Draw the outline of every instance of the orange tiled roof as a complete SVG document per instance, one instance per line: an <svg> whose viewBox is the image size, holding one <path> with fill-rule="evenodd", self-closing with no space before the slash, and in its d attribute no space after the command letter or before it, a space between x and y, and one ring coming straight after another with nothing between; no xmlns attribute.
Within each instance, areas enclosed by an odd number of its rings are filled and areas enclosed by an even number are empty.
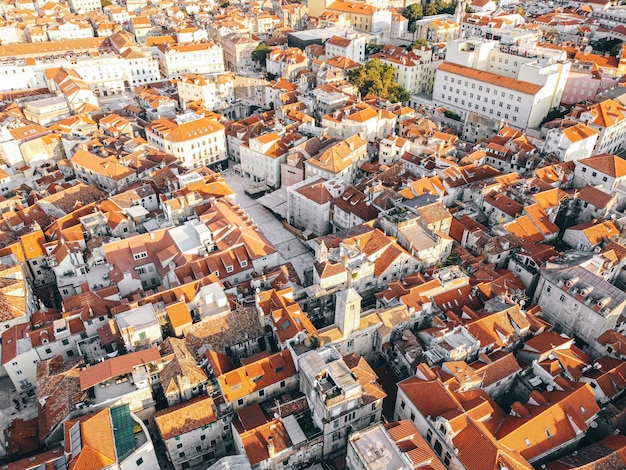
<svg viewBox="0 0 626 470"><path fill-rule="evenodd" d="M480 71L472 68L448 62L443 62L437 69L456 74L464 77L499 86L527 94L535 95L541 90L541 86L529 82L525 82L493 73L484 71Z"/></svg>
<svg viewBox="0 0 626 470"><path fill-rule="evenodd" d="M626 177L626 160L623 159L615 155L607 154L602 154L579 160L578 164L585 165L611 177L618 178Z"/></svg>
<svg viewBox="0 0 626 470"><path fill-rule="evenodd" d="M210 424L217 420L214 410L214 403L212 398L200 396L183 403L159 411L154 414L154 419L162 439L167 440Z"/></svg>
<svg viewBox="0 0 626 470"><path fill-rule="evenodd" d="M144 364L155 361L161 358L158 346L147 349L111 358L83 370L79 373L81 389L86 390L102 382L115 377L132 372L135 367Z"/></svg>
<svg viewBox="0 0 626 470"><path fill-rule="evenodd" d="M273 384L297 374L291 354L288 349L284 351L277 353L222 375L218 378L224 397L227 402L233 402L256 391L263 389Z"/></svg>

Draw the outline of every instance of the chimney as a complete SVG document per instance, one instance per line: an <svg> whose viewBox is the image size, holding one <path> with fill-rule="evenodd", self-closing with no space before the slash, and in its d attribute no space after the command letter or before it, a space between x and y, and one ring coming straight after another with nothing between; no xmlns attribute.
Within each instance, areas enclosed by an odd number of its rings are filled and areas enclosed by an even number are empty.
<svg viewBox="0 0 626 470"><path fill-rule="evenodd" d="M269 458L272 459L275 457L275 449L272 436L270 435L268 438L267 448L268 452Z"/></svg>

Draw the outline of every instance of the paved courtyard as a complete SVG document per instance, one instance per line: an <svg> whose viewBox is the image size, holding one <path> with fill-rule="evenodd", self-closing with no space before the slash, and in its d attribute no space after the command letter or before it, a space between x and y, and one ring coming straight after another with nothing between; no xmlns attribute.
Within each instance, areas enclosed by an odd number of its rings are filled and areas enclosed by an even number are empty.
<svg viewBox="0 0 626 470"><path fill-rule="evenodd" d="M281 221L277 219L275 215L255 200L245 194L244 189L247 185L251 184L252 180L235 173L231 168L221 173L236 194L236 201L248 214L254 221L265 236L278 251L280 263L291 262L301 281L305 281L304 272L313 265L314 257L310 247L292 233L284 228Z"/></svg>

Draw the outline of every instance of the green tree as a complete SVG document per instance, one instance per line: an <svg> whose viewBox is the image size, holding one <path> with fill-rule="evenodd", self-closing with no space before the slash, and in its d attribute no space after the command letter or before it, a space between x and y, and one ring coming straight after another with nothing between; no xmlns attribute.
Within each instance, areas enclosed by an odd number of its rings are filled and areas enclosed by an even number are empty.
<svg viewBox="0 0 626 470"><path fill-rule="evenodd" d="M367 56L373 55L378 53L382 51L384 47L384 45L373 43L368 43L365 48L365 52Z"/></svg>
<svg viewBox="0 0 626 470"><path fill-rule="evenodd" d="M423 14L421 3L416 3L411 5L410 5L404 10L403 15L405 17L409 20L408 28L409 32L415 32L416 28L416 21L422 19L424 15Z"/></svg>
<svg viewBox="0 0 626 470"><path fill-rule="evenodd" d="M438 14L438 10L436 4L432 3L428 3L430 4L427 4L424 13L425 16L432 16Z"/></svg>
<svg viewBox="0 0 626 470"><path fill-rule="evenodd" d="M271 52L272 48L265 43L261 43L251 54L251 59L256 62L258 62L262 67L266 67L266 62L268 54Z"/></svg>
<svg viewBox="0 0 626 470"><path fill-rule="evenodd" d="M444 116L450 119L456 120L457 121L461 121L461 119L460 115L455 112L451 110L445 110L444 112Z"/></svg>
<svg viewBox="0 0 626 470"><path fill-rule="evenodd" d="M426 46L428 45L428 41L425 39L417 39L410 43L407 47L408 50L411 50L416 47L421 46Z"/></svg>
<svg viewBox="0 0 626 470"><path fill-rule="evenodd" d="M444 13L447 14L454 14L456 9L456 4L452 2L443 0L436 0L437 13L440 14Z"/></svg>
<svg viewBox="0 0 626 470"><path fill-rule="evenodd" d="M555 107L551 108L548 113L544 118L541 124L552 121L556 119L560 119L564 117L566 113L560 109L561 108L555 106Z"/></svg>
<svg viewBox="0 0 626 470"><path fill-rule="evenodd" d="M388 100L392 102L404 102L410 100L410 95L408 91L397 83L395 79L395 70L391 65L382 63L379 59L373 59L356 69L350 71L349 76L352 83L357 86L362 96L368 94L372 94Z"/></svg>

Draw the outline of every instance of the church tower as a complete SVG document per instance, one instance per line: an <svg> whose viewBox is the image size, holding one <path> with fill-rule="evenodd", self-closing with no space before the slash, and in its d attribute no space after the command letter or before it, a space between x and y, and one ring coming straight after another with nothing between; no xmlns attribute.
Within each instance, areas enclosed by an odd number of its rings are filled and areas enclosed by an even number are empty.
<svg viewBox="0 0 626 470"><path fill-rule="evenodd" d="M335 323L342 333L345 338L359 329L360 325L361 305L361 297L354 288L351 287L346 290L340 292L336 294Z"/></svg>
<svg viewBox="0 0 626 470"><path fill-rule="evenodd" d="M454 22L459 26L457 37L456 35L455 39L459 39L463 37L463 29L462 24L463 18L467 8L468 4L467 0L459 0L457 3L454 16Z"/></svg>

